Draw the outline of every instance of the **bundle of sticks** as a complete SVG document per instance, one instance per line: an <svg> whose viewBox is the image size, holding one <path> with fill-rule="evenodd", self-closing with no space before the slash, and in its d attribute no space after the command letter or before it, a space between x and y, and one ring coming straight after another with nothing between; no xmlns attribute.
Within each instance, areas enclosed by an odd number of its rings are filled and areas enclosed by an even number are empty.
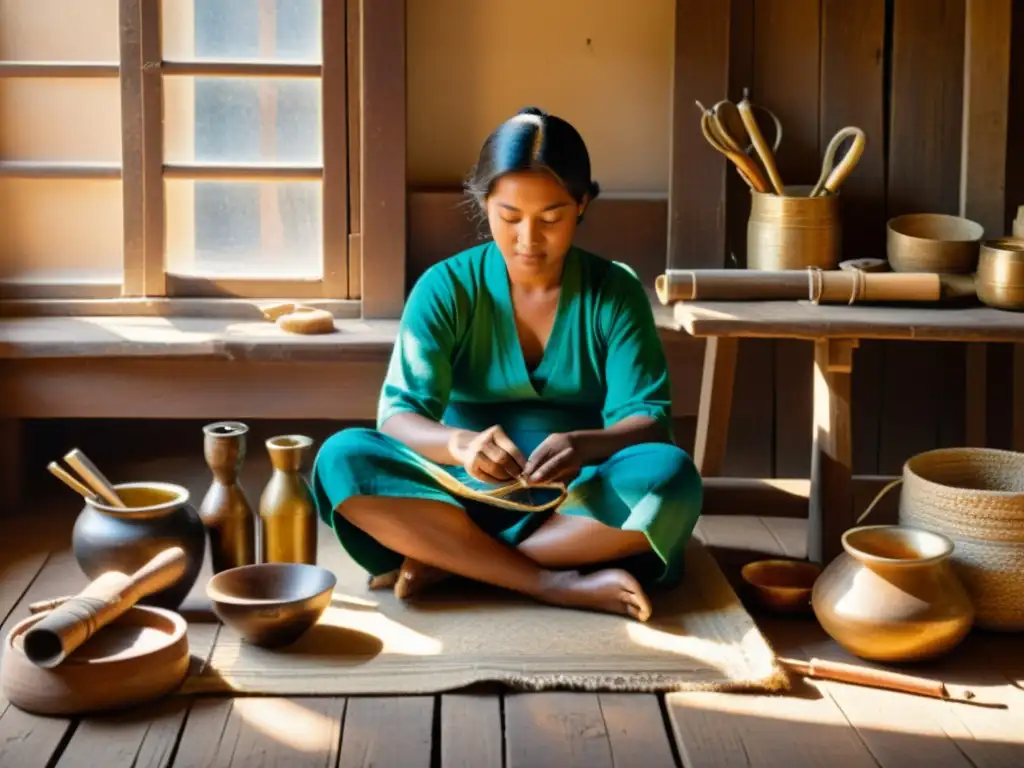
<svg viewBox="0 0 1024 768"><path fill-rule="evenodd" d="M952 297L974 294L973 275L949 276L933 273L907 273L877 272L860 269L821 270L815 267L804 270L786 270L772 271L733 269L668 270L655 279L655 293L663 305L684 301L733 301L808 300L815 303L933 302Z"/></svg>

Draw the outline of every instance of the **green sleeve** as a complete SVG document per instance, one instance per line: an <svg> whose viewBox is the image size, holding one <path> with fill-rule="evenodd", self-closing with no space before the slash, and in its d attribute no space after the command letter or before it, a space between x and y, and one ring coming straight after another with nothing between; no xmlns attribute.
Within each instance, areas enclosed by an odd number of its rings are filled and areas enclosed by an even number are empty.
<svg viewBox="0 0 1024 768"><path fill-rule="evenodd" d="M671 427L671 387L666 356L657 328L650 301L639 278L629 269L614 263L607 277L608 287L601 307L606 353L604 364L606 391L603 413L604 424L608 427L630 416L648 416Z"/></svg>
<svg viewBox="0 0 1024 768"><path fill-rule="evenodd" d="M406 301L400 321L396 340L389 363L378 406L377 423L378 429L393 415L403 412L413 412L439 422L447 406L452 382L452 362L456 338L456 303L453 282L445 269L438 265L428 269L415 283Z"/></svg>

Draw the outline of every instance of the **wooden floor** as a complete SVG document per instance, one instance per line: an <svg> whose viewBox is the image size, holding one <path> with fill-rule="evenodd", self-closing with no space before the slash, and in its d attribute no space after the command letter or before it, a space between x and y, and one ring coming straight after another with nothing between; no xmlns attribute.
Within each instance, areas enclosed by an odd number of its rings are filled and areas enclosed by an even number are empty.
<svg viewBox="0 0 1024 768"><path fill-rule="evenodd" d="M635 694L471 692L437 696L358 698L174 698L121 715L73 719L37 717L24 713L0 698L0 765L4 768L60 767L119 768L170 766L373 766L407 768L442 766L533 768L578 766L582 768L658 768L662 766L893 766L1024 766L1024 660L1019 637L975 633L952 657L918 674L935 673L949 683L968 684L980 700L1003 702L1007 709L989 709L834 683L808 681L787 697L713 693ZM26 614L29 602L65 593L69 586L52 577L55 563L67 562L70 527L77 505L65 495L59 503L39 501L18 519L0 521L0 616L3 634ZM768 554L803 556L803 521L732 516L703 518L698 533L712 548L732 580L741 562ZM781 654L804 658L812 656L850 660L809 620L757 618Z"/></svg>

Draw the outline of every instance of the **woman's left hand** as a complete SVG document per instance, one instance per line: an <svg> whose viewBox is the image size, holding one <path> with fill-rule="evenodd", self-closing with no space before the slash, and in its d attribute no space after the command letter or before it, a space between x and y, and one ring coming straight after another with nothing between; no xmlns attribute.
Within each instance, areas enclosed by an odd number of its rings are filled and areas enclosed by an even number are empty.
<svg viewBox="0 0 1024 768"><path fill-rule="evenodd" d="M573 435L569 433L554 433L545 439L531 454L528 459L522 475L530 483L565 481L573 479L580 471L584 462L583 454Z"/></svg>

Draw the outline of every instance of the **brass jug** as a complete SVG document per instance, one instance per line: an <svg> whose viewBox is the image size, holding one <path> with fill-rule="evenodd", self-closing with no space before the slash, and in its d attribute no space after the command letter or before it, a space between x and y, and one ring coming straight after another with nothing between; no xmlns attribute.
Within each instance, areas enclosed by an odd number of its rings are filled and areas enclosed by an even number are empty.
<svg viewBox="0 0 1024 768"><path fill-rule="evenodd" d="M255 515L239 481L239 475L246 455L247 425L234 421L221 421L204 426L204 458L213 475L212 481L201 503L198 513L206 527L210 546L213 572L218 573L225 570L255 563Z"/></svg>
<svg viewBox="0 0 1024 768"><path fill-rule="evenodd" d="M975 608L949 559L955 549L952 540L941 534L907 526L875 525L850 529L841 537L845 552L829 564L816 581L812 593L812 608L821 626L837 643L856 656L877 662L910 662L935 658L951 650L963 640L973 626Z"/></svg>
<svg viewBox="0 0 1024 768"><path fill-rule="evenodd" d="M259 506L261 559L262 563L294 563L317 564L317 518L314 501L309 484L301 473L303 462L313 442L311 438L300 435L286 435L267 439L266 446L272 466L272 474L262 493Z"/></svg>
<svg viewBox="0 0 1024 768"><path fill-rule="evenodd" d="M755 270L789 270L816 267L826 270L837 268L841 257L838 194L827 194L812 198L807 196L811 186L789 186L784 189L784 195L752 191L751 208L747 228L747 268Z"/></svg>

